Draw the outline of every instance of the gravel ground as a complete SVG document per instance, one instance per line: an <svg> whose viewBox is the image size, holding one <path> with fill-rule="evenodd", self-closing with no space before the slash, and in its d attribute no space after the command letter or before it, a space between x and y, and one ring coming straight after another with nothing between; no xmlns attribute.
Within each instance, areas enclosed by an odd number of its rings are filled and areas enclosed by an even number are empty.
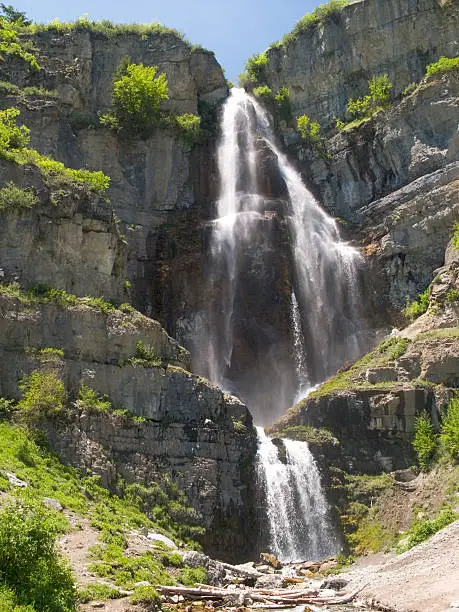
<svg viewBox="0 0 459 612"><path fill-rule="evenodd" d="M359 595L359 600L363 603L372 603L374 609L378 609L374 604L379 604L382 610L402 612L452 612L457 608L459 612L459 521L456 521L436 534L427 541L400 555L389 556L381 561L381 555L370 556L358 563L342 576L349 580L346 590L351 590L359 585L368 584Z"/></svg>

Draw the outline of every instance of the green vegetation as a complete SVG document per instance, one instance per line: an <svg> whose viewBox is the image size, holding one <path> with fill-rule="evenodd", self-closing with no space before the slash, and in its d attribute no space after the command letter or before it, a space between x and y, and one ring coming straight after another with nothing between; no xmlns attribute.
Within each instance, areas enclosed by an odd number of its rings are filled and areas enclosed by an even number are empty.
<svg viewBox="0 0 459 612"><path fill-rule="evenodd" d="M59 162L42 155L35 150L27 148L30 130L25 126L16 126L16 119L20 113L19 109L13 107L0 111L0 157L21 165L30 164L38 167L46 183L51 187L58 188L68 184L80 183L99 194L104 194L109 185L109 178L99 171L77 170L68 168Z"/></svg>
<svg viewBox="0 0 459 612"><path fill-rule="evenodd" d="M21 88L8 81L0 81L0 92L6 95L13 95L18 97L22 102L26 101L29 96L31 97L36 96L42 98L52 99L56 99L58 96L57 92L48 90L40 87L32 86Z"/></svg>
<svg viewBox="0 0 459 612"><path fill-rule="evenodd" d="M280 88L275 97L275 103L276 113L279 120L288 123L292 120L292 114L290 96L290 92L287 87Z"/></svg>
<svg viewBox="0 0 459 612"><path fill-rule="evenodd" d="M135 588L133 596L131 598L131 602L134 604L139 604L143 605L148 604L153 604L156 608L160 608L161 604L161 599L157 591L153 587L149 586L140 586Z"/></svg>
<svg viewBox="0 0 459 612"><path fill-rule="evenodd" d="M296 426L289 426L275 432L276 436L307 442L310 444L323 445L335 445L340 443L337 440L330 431L324 428L316 428L309 426L298 425Z"/></svg>
<svg viewBox="0 0 459 612"><path fill-rule="evenodd" d="M117 599L122 597L119 590L104 584L97 583L93 584L89 584L84 588L78 591L78 602L84 604L96 600L102 600Z"/></svg>
<svg viewBox="0 0 459 612"><path fill-rule="evenodd" d="M449 303L454 303L459 302L459 290L455 289L451 289L448 293L445 298L445 301Z"/></svg>
<svg viewBox="0 0 459 612"><path fill-rule="evenodd" d="M119 312L113 304L101 298L93 297L79 297L60 289L50 287L46 285L38 285L27 291L22 290L19 284L14 283L6 285L0 285L0 296L4 296L18 299L22 304L27 305L53 303L63 308L74 307L88 307L101 312L106 315L110 315ZM132 313L122 310L127 315Z"/></svg>
<svg viewBox="0 0 459 612"><path fill-rule="evenodd" d="M374 77L368 81L369 93L362 98L350 99L348 103L347 110L348 114L354 118L351 122L347 123L337 119L336 124L337 129L342 130L357 126L371 118L374 114L390 105L390 95L392 87L387 74Z"/></svg>
<svg viewBox="0 0 459 612"><path fill-rule="evenodd" d="M111 408L111 402L105 397L101 397L91 388L84 385L80 388L78 399L75 402L75 406L79 411L106 413L110 412Z"/></svg>
<svg viewBox="0 0 459 612"><path fill-rule="evenodd" d="M312 11L312 13L304 15L296 24L291 32L284 36L280 42L272 44L270 48L278 48L289 44L298 38L299 35L306 32L323 25L328 21L339 14L344 7L348 4L350 0L331 0L326 4L320 5Z"/></svg>
<svg viewBox="0 0 459 612"><path fill-rule="evenodd" d="M96 34L109 38L121 37L128 35L136 35L143 39L156 36L173 36L185 41L183 34L174 29L168 28L157 22L153 22L150 24L138 24L134 23L126 24L115 24L108 20L94 21L90 20L86 17L82 17L74 22L61 22L57 19L52 20L49 24L38 24L34 23L23 29L23 31L34 34L48 31L58 33L66 33L87 31Z"/></svg>
<svg viewBox="0 0 459 612"><path fill-rule="evenodd" d="M427 471L431 464L435 455L438 445L438 441L434 431L430 417L425 411L416 417L415 422L415 427L413 443L413 447L417 455L419 465L422 471Z"/></svg>
<svg viewBox="0 0 459 612"><path fill-rule="evenodd" d="M248 59L245 66L246 73L246 77L249 83L256 85L261 85L266 83L266 66L268 62L268 58L266 52L255 54Z"/></svg>
<svg viewBox="0 0 459 612"><path fill-rule="evenodd" d="M136 135L144 137L150 136L152 131L155 127L169 128L175 131L188 142L195 143L201 138L200 124L201 120L199 116L189 113L177 115L160 110L161 103L168 98L168 82L165 74L158 74L158 67L131 63L129 58L123 59L114 77L112 98L113 102L111 110L99 118L101 124L129 135Z"/></svg>
<svg viewBox="0 0 459 612"><path fill-rule="evenodd" d="M8 182L4 187L0 188L0 210L13 210L33 208L35 206L39 203L39 199L35 193L30 189L24 189L19 187L12 182Z"/></svg>
<svg viewBox="0 0 459 612"><path fill-rule="evenodd" d="M442 508L438 516L432 519L415 520L406 534L407 538L406 542L397 548L397 552L403 552L425 541L437 532L453 522L458 518L450 506Z"/></svg>
<svg viewBox="0 0 459 612"><path fill-rule="evenodd" d="M40 370L35 370L30 375L24 376L19 386L20 390L23 392L23 397L17 406L23 413L24 419L28 422L33 422L45 417L49 417L63 412L66 401L66 395L65 388L63 383L54 371Z"/></svg>
<svg viewBox="0 0 459 612"><path fill-rule="evenodd" d="M455 249L459 249L459 222L456 222L453 229L452 243Z"/></svg>
<svg viewBox="0 0 459 612"><path fill-rule="evenodd" d="M262 85L253 89L253 93L255 97L260 98L266 100L272 100L274 97L273 91L266 85Z"/></svg>
<svg viewBox="0 0 459 612"><path fill-rule="evenodd" d="M24 497L24 499L9 501L0 508L0 602L9 597L11 608L1 608L8 611L17 606L30 606L30 611L57 612L68 612L75 610L76 594L72 574L56 552L55 541L60 529L59 523L56 519L56 512L49 509L41 503L31 498Z"/></svg>
<svg viewBox="0 0 459 612"><path fill-rule="evenodd" d="M401 95L402 97L406 97L410 95L416 91L419 87L419 84L412 82L414 83L410 83L402 92Z"/></svg>
<svg viewBox="0 0 459 612"><path fill-rule="evenodd" d="M180 582L186 586L193 587L198 583L208 583L208 577L207 570L202 567L193 568L185 567L179 573L178 578Z"/></svg>
<svg viewBox="0 0 459 612"><path fill-rule="evenodd" d="M145 367L159 366L164 362L157 354L154 348L150 345L145 344L143 341L139 340L136 344L136 356L130 359L126 363L133 366L139 365Z"/></svg>
<svg viewBox="0 0 459 612"><path fill-rule="evenodd" d="M455 397L450 402L447 409L446 415L443 420L440 433L440 440L442 449L452 461L459 461L459 397Z"/></svg>
<svg viewBox="0 0 459 612"><path fill-rule="evenodd" d="M435 76L444 74L450 72L459 70L459 57L447 58L449 57L442 56L438 61L428 65L426 69L426 78L430 78Z"/></svg>
<svg viewBox="0 0 459 612"><path fill-rule="evenodd" d="M317 146L321 142L320 133L320 127L319 123L312 121L308 115L304 114L304 115L297 117L297 130L304 141L312 145Z"/></svg>
<svg viewBox="0 0 459 612"><path fill-rule="evenodd" d="M405 316L411 320L415 319L426 312L429 306L430 297L431 289L431 284L424 292L420 293L416 299L411 302L407 299L406 307L403 312Z"/></svg>
<svg viewBox="0 0 459 612"><path fill-rule="evenodd" d="M11 5L6 5L1 2L0 7L1 11L0 18L7 22L22 26L26 26L31 25L32 22L26 16L25 12L18 11Z"/></svg>
<svg viewBox="0 0 459 612"><path fill-rule="evenodd" d="M14 8L12 7L5 7L5 5L0 5L3 9L4 16L0 16L0 58L3 59L3 54L16 56L24 61L34 70L39 70L40 67L34 55L25 49L18 36L17 30L17 26L24 25L19 22L12 23L8 15L5 15L5 9ZM16 15L21 15L18 11Z"/></svg>
<svg viewBox="0 0 459 612"><path fill-rule="evenodd" d="M113 83L113 105L112 114L101 117L101 123L109 124L113 127L140 132L151 129L157 123L161 101L168 99L168 86L166 74L157 74L158 66L146 66L142 64L128 63L121 67Z"/></svg>

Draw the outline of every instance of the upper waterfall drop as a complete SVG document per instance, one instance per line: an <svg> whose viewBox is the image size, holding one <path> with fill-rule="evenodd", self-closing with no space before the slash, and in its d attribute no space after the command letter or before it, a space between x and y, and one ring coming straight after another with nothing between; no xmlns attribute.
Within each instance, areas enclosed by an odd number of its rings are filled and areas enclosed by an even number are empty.
<svg viewBox="0 0 459 612"><path fill-rule="evenodd" d="M213 220L210 224L208 274L210 287L206 318L206 330L196 342L196 369L227 390L241 397L248 405L258 423L266 424L273 421L297 398L305 395L308 389L334 373L345 361L357 357L363 348L359 336L361 314L358 281L361 258L358 251L341 240L336 222L321 208L277 143L269 115L259 103L242 89L232 89L223 111L218 156L220 190Z"/></svg>

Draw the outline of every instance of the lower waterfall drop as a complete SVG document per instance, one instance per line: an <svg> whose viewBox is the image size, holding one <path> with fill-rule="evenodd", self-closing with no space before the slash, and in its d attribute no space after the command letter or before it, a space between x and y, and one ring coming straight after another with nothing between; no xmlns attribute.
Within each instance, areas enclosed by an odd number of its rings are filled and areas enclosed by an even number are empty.
<svg viewBox="0 0 459 612"><path fill-rule="evenodd" d="M326 499L322 489L319 471L307 443L293 440L281 439L285 450L285 459L279 455L279 449L265 433L263 427L257 427L258 439L257 470L260 486L264 488L267 515L269 524L271 552L282 562L296 562L323 558L337 552L339 545L330 518Z"/></svg>

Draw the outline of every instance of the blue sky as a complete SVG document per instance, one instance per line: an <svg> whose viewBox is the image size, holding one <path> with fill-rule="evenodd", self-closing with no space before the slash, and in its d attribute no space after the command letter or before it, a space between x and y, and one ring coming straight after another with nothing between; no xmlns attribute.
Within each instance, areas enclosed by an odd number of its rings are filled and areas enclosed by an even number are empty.
<svg viewBox="0 0 459 612"><path fill-rule="evenodd" d="M183 32L190 41L201 45L214 51L219 62L226 70L227 78L237 82L237 75L242 71L246 59L254 53L262 51L271 43L279 39L290 30L299 18L321 3L321 0L226 0L160 0L77 0L73 2L58 0L5 0L5 4L13 4L16 9L26 12L30 19L40 22L47 22L56 17L61 21L72 21L86 13L91 20L107 19L119 23L130 23L134 22L149 23L155 20Z"/></svg>

